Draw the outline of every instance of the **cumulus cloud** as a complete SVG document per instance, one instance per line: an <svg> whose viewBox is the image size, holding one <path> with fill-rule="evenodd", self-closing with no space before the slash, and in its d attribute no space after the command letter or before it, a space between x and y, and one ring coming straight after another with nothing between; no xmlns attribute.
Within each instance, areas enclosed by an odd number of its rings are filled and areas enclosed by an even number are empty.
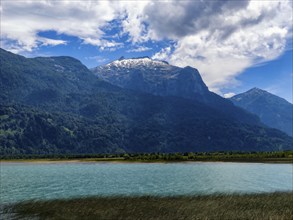
<svg viewBox="0 0 293 220"><path fill-rule="evenodd" d="M164 46L161 51L153 55L154 59L168 60L173 65L196 67L201 73L205 81L211 90L220 93L221 89L237 85L237 76L246 69L252 66L275 59L285 51L288 38L292 38L292 1L288 0L264 1L245 0L237 1L159 1L152 0L138 1L96 1L40 0L38 1L3 1L1 5L1 46L14 51L31 51L42 45L53 45L64 44L68 42L58 39L52 39L41 37L37 34L43 31L54 31L58 34L64 34L77 37L85 44L90 44L96 46L102 50L112 51L123 47L125 43L129 43L132 47L128 52L140 52L148 50L142 43L151 42L155 45L158 42L173 42ZM117 28L116 32L109 35L111 28ZM126 42L119 41L123 35L127 38ZM117 21L114 27L113 21Z"/></svg>
<svg viewBox="0 0 293 220"><path fill-rule="evenodd" d="M97 63L101 64L109 61L109 59L101 56L91 56L89 57L85 57L86 60L95 60Z"/></svg>
<svg viewBox="0 0 293 220"><path fill-rule="evenodd" d="M135 44L136 43L140 43L149 40L148 36L147 35L147 29L145 21L147 17L146 16L144 12L146 6L150 4L152 2L147 0L146 0L144 1L120 1L119 4L118 10L122 11L120 14L122 21L122 32L129 35L129 41Z"/></svg>
<svg viewBox="0 0 293 220"><path fill-rule="evenodd" d="M275 59L284 52L288 38L292 37L292 6L290 1L186 1L178 2L160 2L150 5L145 9L148 15L149 27L149 37L157 40L166 39L175 39L177 43L173 52L167 57L163 56L164 59L168 59L171 64L182 66L190 65L197 68L201 73L205 81L211 90L220 93L220 89L237 85L236 77L247 68L255 65Z"/></svg>
<svg viewBox="0 0 293 220"><path fill-rule="evenodd" d="M167 1L169 2L161 1L155 2L146 6L145 11L147 15L151 37L156 39L167 38L180 39L180 38L188 35L195 34L202 30L205 30L217 28L221 25L223 15L228 15L242 8L247 6L248 2L247 0L240 1Z"/></svg>
<svg viewBox="0 0 293 220"><path fill-rule="evenodd" d="M143 46L138 46L140 47L136 47L128 50L125 52L142 52L152 50L152 48Z"/></svg>
<svg viewBox="0 0 293 220"><path fill-rule="evenodd" d="M46 46L48 45L57 46L55 45L67 44L67 42L63 40L59 40L47 38L39 37L36 39L43 44L42 45Z"/></svg>
<svg viewBox="0 0 293 220"><path fill-rule="evenodd" d="M168 61L171 54L171 47L167 47L162 49L160 49L162 50L152 56L152 59L161 60Z"/></svg>
<svg viewBox="0 0 293 220"><path fill-rule="evenodd" d="M38 36L38 32L52 30L60 34L64 34L77 37L83 40L83 43L104 47L115 47L116 44L102 38L104 33L102 29L107 23L115 18L119 12L107 1L49 1L41 0L39 1L3 1L2 4L1 27L1 39L15 40L14 48L16 45L24 51L29 51L43 44L46 45L55 45L59 43L63 44L64 42L52 39L41 38Z"/></svg>

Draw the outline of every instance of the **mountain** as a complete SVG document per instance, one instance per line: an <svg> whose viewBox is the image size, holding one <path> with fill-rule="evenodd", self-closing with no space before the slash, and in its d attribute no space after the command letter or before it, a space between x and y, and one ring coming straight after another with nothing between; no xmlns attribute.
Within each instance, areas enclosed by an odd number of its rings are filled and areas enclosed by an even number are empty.
<svg viewBox="0 0 293 220"><path fill-rule="evenodd" d="M202 151L267 151L292 149L292 138L277 130L265 127L253 116L243 110L235 113L251 119L246 122L199 101L180 97L158 96L121 88L99 79L79 61L70 57L25 58L0 49L1 66L0 79L0 155L23 154L64 154L144 152L179 152Z"/></svg>
<svg viewBox="0 0 293 220"><path fill-rule="evenodd" d="M254 88L246 92L236 95L230 99L234 104L243 108L252 113L258 115L262 122L267 125L285 132L286 133L291 136L293 136L292 128L293 124L293 105L284 99L265 91L258 88Z"/></svg>
<svg viewBox="0 0 293 220"><path fill-rule="evenodd" d="M182 68L170 65L166 62L162 61L153 60L148 57L142 57L140 58L135 58L129 59L121 58L104 66L99 66L93 69L92 70L98 77L115 85L122 87L149 93L156 95L167 96L177 96L187 98L194 98L203 99L209 92L207 87L204 83L198 71L190 67Z"/></svg>
<svg viewBox="0 0 293 220"><path fill-rule="evenodd" d="M259 119L235 106L228 100L210 91L203 81L198 70L189 66L182 68L170 65L164 61L153 60L148 57L144 57L127 59L121 58L108 64L91 69L92 72L99 78L119 87L161 96L172 96L184 98L201 102L208 105L245 123L254 123Z"/></svg>
<svg viewBox="0 0 293 220"><path fill-rule="evenodd" d="M109 86L108 84L97 80L94 77L84 65L82 65L80 61L70 57L48 57L26 58L0 49L1 66L0 83L1 89L0 100L4 102L11 102L13 101L39 105L50 101L55 102L60 101L60 103L64 102L68 94L79 94L81 93L90 94L95 87L100 89L104 86Z"/></svg>

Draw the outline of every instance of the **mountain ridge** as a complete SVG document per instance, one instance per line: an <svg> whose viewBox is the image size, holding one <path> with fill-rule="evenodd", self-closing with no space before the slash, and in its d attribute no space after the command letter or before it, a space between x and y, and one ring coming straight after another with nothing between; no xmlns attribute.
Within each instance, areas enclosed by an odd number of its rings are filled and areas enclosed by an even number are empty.
<svg viewBox="0 0 293 220"><path fill-rule="evenodd" d="M270 151L291 149L293 140L285 134L277 130L264 127L257 120L245 123L224 112L198 101L177 97L168 96L164 97L122 88L98 79L82 64L74 59L60 58L26 58L0 50L1 65L0 82L0 153L5 155L16 154L100 153L151 152L165 152L218 151L224 150L235 151ZM239 111L239 117L245 116ZM253 115L249 120L255 120Z"/></svg>
<svg viewBox="0 0 293 220"><path fill-rule="evenodd" d="M248 111L259 116L262 122L268 126L278 129L286 133L291 136L293 136L292 128L293 120L293 105L285 99L258 88L252 88L252 89L234 96L229 99L236 105L243 108Z"/></svg>
<svg viewBox="0 0 293 220"><path fill-rule="evenodd" d="M233 105L232 102L210 91L202 79L198 70L189 66L183 68L174 66L161 61L153 60L149 58L140 58L136 59L130 59L116 60L104 65L103 65L90 69L97 77L119 87L160 96L172 96L179 97L201 102L230 115L244 122L254 123L258 119L254 116L249 114L244 110Z"/></svg>

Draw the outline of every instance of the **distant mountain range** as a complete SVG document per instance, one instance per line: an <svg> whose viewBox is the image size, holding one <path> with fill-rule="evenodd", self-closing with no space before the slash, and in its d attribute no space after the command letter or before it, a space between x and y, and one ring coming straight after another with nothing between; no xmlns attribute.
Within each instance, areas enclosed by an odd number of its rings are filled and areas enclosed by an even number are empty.
<svg viewBox="0 0 293 220"><path fill-rule="evenodd" d="M144 89L124 85L134 85L137 78L128 74L131 79L129 83L121 84L110 82L104 77L97 77L79 61L70 57L49 57L27 58L0 49L1 68L0 81L0 155L23 154L62 154L148 152L181 152L204 151L270 151L292 149L293 139L281 131L263 126L258 117L238 107L234 106L232 102L208 91L197 70L190 67L184 68L175 67L165 63L144 58L129 60L116 61L100 68L107 68L111 75L117 73L117 77L124 81L122 74L127 75L128 71L138 75L138 81L145 85ZM114 63L125 62L130 67L122 67L113 67ZM154 72L147 73L146 68L152 68ZM153 77L148 75L153 75L154 86L149 80ZM184 82L188 83L184 89ZM154 68L159 68L158 73ZM188 96L188 91L193 92ZM146 74L148 78L144 79Z"/></svg>
<svg viewBox="0 0 293 220"><path fill-rule="evenodd" d="M286 133L291 136L293 136L292 128L293 124L293 105L284 99L265 91L258 88L254 88L246 92L236 95L230 99L234 104L243 108L252 113L258 115L262 122L267 125L285 132Z"/></svg>

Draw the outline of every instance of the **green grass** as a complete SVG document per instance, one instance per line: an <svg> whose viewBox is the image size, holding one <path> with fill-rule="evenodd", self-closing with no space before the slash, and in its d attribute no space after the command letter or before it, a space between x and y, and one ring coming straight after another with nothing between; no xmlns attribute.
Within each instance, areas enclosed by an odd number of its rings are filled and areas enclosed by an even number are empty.
<svg viewBox="0 0 293 220"><path fill-rule="evenodd" d="M36 217L40 219L110 219L116 220L123 219L135 220L140 219L155 220L204 219L223 220L227 219L231 220L244 219L253 219L266 220L264 219L288 220L293 219L293 192L289 193L277 193L265 194L243 195L225 195L169 197L109 197L105 198L99 197L83 198L66 200L34 201L16 204L12 209L19 219Z"/></svg>

